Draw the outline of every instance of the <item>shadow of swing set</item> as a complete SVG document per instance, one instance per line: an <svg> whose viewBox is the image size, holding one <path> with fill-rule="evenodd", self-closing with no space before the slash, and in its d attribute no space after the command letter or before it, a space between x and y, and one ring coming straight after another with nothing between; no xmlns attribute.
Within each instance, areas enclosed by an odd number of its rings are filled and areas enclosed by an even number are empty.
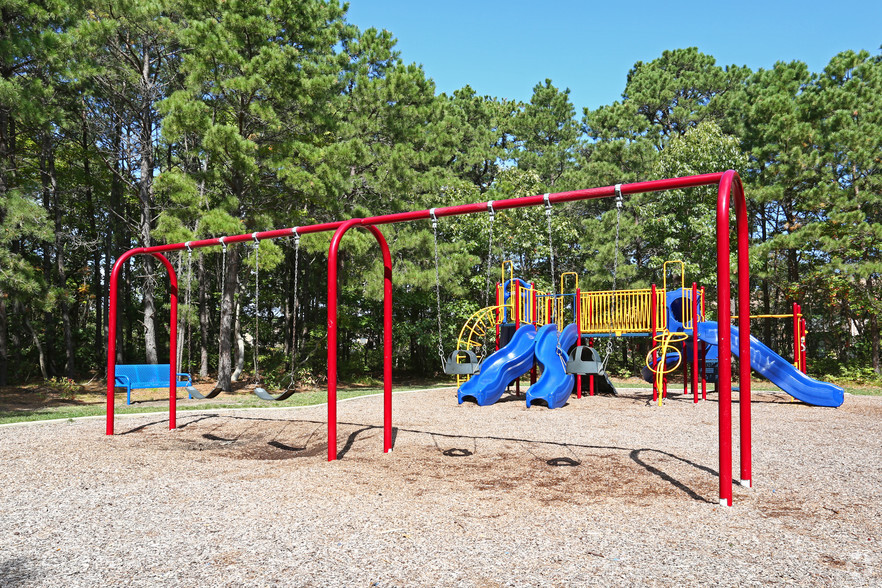
<svg viewBox="0 0 882 588"><path fill-rule="evenodd" d="M149 255L159 260L168 272L170 305L169 322L169 430L176 429L177 358L178 280L172 264L165 255L170 252L199 249L252 241L256 244L265 239L292 238L319 232L333 232L328 255L327 341L328 389L328 461L337 460L337 345L338 253L342 237L352 228L361 228L371 232L380 247L383 263L384 292L383 301L384 351L384 417L383 452L392 451L392 263L388 245L378 226L422 220L436 221L440 218L533 206L545 206L548 212L555 203L624 196L633 194L716 185L718 194L716 223L718 320L723 325L731 323L730 232L730 204L734 204L737 251L738 308L749 308L748 224L744 190L737 172L729 170L724 172L603 187L494 201L444 207L208 239L174 244L134 248L124 253L116 260L110 276L108 330L106 435L114 435L114 396L117 371L116 354L118 290L121 268L135 255ZM719 334L718 378L719 448L719 499L721 505L732 506L732 385L730 335L725 328ZM752 487L751 469L750 362L739 362L740 484L746 487ZM738 318L738 327L743 336L738 341L739 356L746 357L750 354L749 315L742 313ZM460 350L448 365L459 364ZM556 283L552 264L552 285ZM270 399L280 397L267 393Z"/></svg>

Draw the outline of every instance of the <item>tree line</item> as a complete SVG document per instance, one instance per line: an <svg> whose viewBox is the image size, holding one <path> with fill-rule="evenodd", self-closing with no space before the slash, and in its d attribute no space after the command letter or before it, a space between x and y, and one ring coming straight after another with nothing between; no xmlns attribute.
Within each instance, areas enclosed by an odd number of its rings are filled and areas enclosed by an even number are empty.
<svg viewBox="0 0 882 588"><path fill-rule="evenodd" d="M721 65L695 48L671 50L631 68L620 101L578 113L567 91L546 80L536 84L529 102L479 95L468 86L449 94L437 93L429 73L400 56L390 31L356 28L339 2L318 0L122 0L1 0L0 22L0 385L38 378L102 376L106 352L109 275L115 259L132 247L311 224L346 218L733 169L745 180L750 218L752 313L780 313L801 302L809 320L809 366L833 375L881 370L879 317L882 305L882 55L850 50L833 56L822 72L811 72L803 62L777 63L770 70ZM659 283L664 259L683 259L689 276L715 296L715 193L707 188L629 197L618 220L612 201L556 205L549 230L543 209L504 211L492 222L485 216L442 219L438 230L441 333L437 319L434 237L428 221L384 227L395 262L396 370L421 376L439 372L438 337L449 353L464 319L486 303L486 281L497 282L501 260L512 259L519 275L547 289L562 271L579 271L582 289L627 288ZM180 280L179 347L181 369L218 380L222 387L253 375L255 359L267 384L319 378L323 370L325 273L329 234L305 235L297 247L290 239L171 255ZM351 233L342 249L341 367L352 379L372 374L381 364L381 273L370 236ZM120 363L164 362L168 352L168 286L163 267L140 255L122 269L117 355ZM788 325L766 321L754 328L783 355L788 351ZM633 369L646 342L630 342L615 361L623 369Z"/></svg>

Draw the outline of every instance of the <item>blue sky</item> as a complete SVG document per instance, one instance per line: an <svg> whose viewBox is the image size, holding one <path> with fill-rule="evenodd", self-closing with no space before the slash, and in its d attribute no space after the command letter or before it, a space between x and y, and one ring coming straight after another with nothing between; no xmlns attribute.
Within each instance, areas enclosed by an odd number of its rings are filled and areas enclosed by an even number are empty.
<svg viewBox="0 0 882 588"><path fill-rule="evenodd" d="M840 51L866 49L876 56L882 43L882 0L794 1L741 1L737 10L726 7L735 3L626 0L599 2L564 0L444 0L350 0L348 21L364 29L372 27L389 29L397 39L403 61L420 63L441 92L449 93L469 83L479 94L529 101L534 85L550 77L556 87L571 89L571 100L580 116L583 107L595 108L620 98L628 72L636 61L652 61L665 50L694 46L716 58L718 65L746 65L753 69L772 67L776 61L802 60L815 72L821 71L831 58Z"/></svg>

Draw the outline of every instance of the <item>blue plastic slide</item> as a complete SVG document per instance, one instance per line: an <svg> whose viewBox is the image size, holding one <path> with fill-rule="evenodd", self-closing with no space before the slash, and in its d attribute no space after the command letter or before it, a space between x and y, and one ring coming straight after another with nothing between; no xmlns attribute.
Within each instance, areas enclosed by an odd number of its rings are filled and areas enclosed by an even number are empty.
<svg viewBox="0 0 882 588"><path fill-rule="evenodd" d="M538 381L528 389L526 396L526 404L529 408L535 401L542 401L551 409L562 407L566 404L574 388L575 376L566 373L566 362L557 352L558 345L562 349L565 357L568 350L578 341L578 331L576 326L573 322L562 330L558 344L558 331L555 324L549 324L540 328L536 337L535 354L543 369L542 373Z"/></svg>
<svg viewBox="0 0 882 588"><path fill-rule="evenodd" d="M808 404L827 407L838 407L844 402L844 392L842 388L832 384L815 380L798 370L788 361L777 354L756 338L751 335L750 346L750 364L753 369L794 398ZM718 325L715 321L698 323L698 339L712 345L718 345ZM733 355L738 355L739 336L738 328L731 326L731 348Z"/></svg>
<svg viewBox="0 0 882 588"><path fill-rule="evenodd" d="M510 342L489 356L482 362L479 373L473 376L458 389L458 400L460 404L467 398L472 398L479 406L486 406L495 403L502 395L510 382L526 373L532 368L534 359L534 343L536 335L536 329L531 323L520 327L514 334Z"/></svg>

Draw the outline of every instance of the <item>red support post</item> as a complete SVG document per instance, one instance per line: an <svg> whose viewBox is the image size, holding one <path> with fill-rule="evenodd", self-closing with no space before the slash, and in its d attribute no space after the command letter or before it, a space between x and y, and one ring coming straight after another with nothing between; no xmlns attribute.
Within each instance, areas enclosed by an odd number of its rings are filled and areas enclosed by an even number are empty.
<svg viewBox="0 0 882 588"><path fill-rule="evenodd" d="M693 281L692 290L692 308L693 326L692 349L692 384L694 403L698 403L698 374L699 370L698 343L698 306L697 299L698 293L697 284Z"/></svg>
<svg viewBox="0 0 882 588"><path fill-rule="evenodd" d="M658 296L655 290L655 283L652 286L652 300L650 316L650 320L652 328L652 342L649 344L652 345L652 365L653 369L658 368L658 352L655 348L655 338L658 333ZM658 398L659 390L656 384L656 379L652 378L652 402L658 402Z"/></svg>
<svg viewBox="0 0 882 588"><path fill-rule="evenodd" d="M731 192L735 190L738 284L738 307L744 310L739 313L739 356L746 360L739 362L741 461L741 485L751 487L750 365L750 346L748 229L746 204L742 184L736 172L730 170L724 173L719 183L717 209L717 262L718 306L719 380L718 384L720 505L732 506L732 455L731 372L731 303L730 252L729 237L730 233L729 212Z"/></svg>
<svg viewBox="0 0 882 588"><path fill-rule="evenodd" d="M576 298L575 311L576 315L575 320L577 328L577 346L581 345L582 332L581 325L581 291L578 287L576 290ZM582 374L576 374L576 394L578 399L582 398Z"/></svg>
<svg viewBox="0 0 882 588"><path fill-rule="evenodd" d="M391 256L388 245L380 230L372 225L364 225L362 219L352 219L340 225L332 237L328 258L328 302L327 306L328 342L327 352L328 368L328 461L337 460L336 440L337 420L336 402L337 384L337 343L338 255L340 242L347 231L356 226L362 226L373 234L381 248L384 270L384 309L383 313L384 347L384 452L392 451L392 426L391 415L392 411L391 392L392 370L392 269Z"/></svg>
<svg viewBox="0 0 882 588"><path fill-rule="evenodd" d="M795 301L793 304L793 340L794 362L794 366L797 370L801 370L801 354L799 316L799 306Z"/></svg>
<svg viewBox="0 0 882 588"><path fill-rule="evenodd" d="M806 345L805 338L808 332L804 315L800 321L799 350L800 348L800 365L802 365L802 373L808 374L808 361L806 357ZM802 306L799 309L800 314L802 314Z"/></svg>
<svg viewBox="0 0 882 588"><path fill-rule="evenodd" d="M701 344L701 378L702 400L707 400L706 361L706 357L708 350L707 346L703 341ZM706 320L705 293L705 288L701 287L701 314L702 320Z"/></svg>
<svg viewBox="0 0 882 588"><path fill-rule="evenodd" d="M511 295L514 295L514 312L515 332L520 328L520 312L521 308L520 301L521 294L520 289L520 282L516 279L514 282L514 289ZM520 395L520 376L515 381L515 390L516 394Z"/></svg>
<svg viewBox="0 0 882 588"><path fill-rule="evenodd" d="M145 248L137 248L128 251L119 257L112 268L109 286L108 326L107 385L106 412L106 435L114 435L114 420L115 382L118 292L119 275L123 266L128 259L139 254L149 254L161 261L168 273L170 286L170 323L169 327L170 337L169 347L170 359L169 412L169 430L176 429L177 336L178 283L176 274L172 265L165 256L157 252L148 253Z"/></svg>
<svg viewBox="0 0 882 588"><path fill-rule="evenodd" d="M531 281L531 286L530 315L531 321L534 327L538 327L537 298L537 293L535 283ZM535 356L534 358L530 373L530 382L531 386L536 383L537 377L537 368Z"/></svg>

